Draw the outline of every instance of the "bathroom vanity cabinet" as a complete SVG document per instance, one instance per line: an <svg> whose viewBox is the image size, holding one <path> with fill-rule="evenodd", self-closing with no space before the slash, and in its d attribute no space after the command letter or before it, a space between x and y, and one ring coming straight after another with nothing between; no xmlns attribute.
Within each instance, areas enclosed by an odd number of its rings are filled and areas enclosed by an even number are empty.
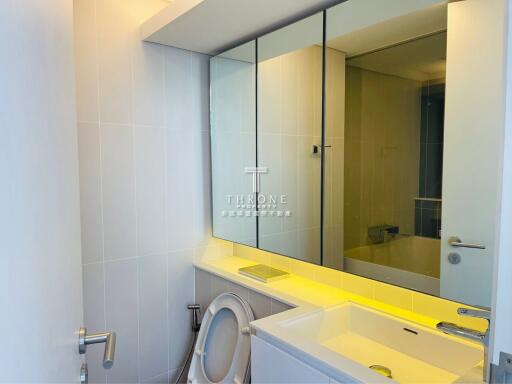
<svg viewBox="0 0 512 384"><path fill-rule="evenodd" d="M369 307L346 301L328 308L323 308L303 306L268 318L252 322L252 375L254 383L330 383L334 381L342 383L378 383L383 382L418 383L427 377L431 383L481 383L483 358L482 347L474 343L464 342L414 323Z"/></svg>
<svg viewBox="0 0 512 384"><path fill-rule="evenodd" d="M323 384L336 383L338 382L309 365L297 359L288 353L284 351L256 336L251 336L251 371L252 383L314 383ZM344 383L354 382L348 380Z"/></svg>

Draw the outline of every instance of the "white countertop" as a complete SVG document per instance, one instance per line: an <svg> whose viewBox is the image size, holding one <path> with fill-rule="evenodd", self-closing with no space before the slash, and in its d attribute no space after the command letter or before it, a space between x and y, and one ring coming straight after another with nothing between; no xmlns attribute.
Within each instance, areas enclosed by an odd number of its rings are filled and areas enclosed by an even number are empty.
<svg viewBox="0 0 512 384"><path fill-rule="evenodd" d="M361 379L363 383L380 381L390 383L389 379L382 380L381 376L356 362L337 354L330 353L320 348L312 351L311 345L306 345L301 338L288 334L284 335L278 324L283 321L314 311L321 311L348 301L369 307L399 318L434 330L438 320L360 296L331 286L319 283L297 275L291 275L287 278L269 283L264 283L242 275L237 272L239 268L257 264L253 261L236 257L227 257L222 259L195 261L195 267L290 305L296 308L275 315L254 321L251 325L254 334L274 344L331 377L341 381L346 380L347 375ZM465 383L482 383L482 365L475 368L456 382ZM464 343L476 344L464 341Z"/></svg>

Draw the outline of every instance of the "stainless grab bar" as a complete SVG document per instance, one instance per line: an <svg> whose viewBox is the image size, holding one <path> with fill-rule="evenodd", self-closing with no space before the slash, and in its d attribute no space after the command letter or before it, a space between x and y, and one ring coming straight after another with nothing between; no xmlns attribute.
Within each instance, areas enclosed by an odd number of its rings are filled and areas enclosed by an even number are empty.
<svg viewBox="0 0 512 384"><path fill-rule="evenodd" d="M105 343L104 355L103 358L103 364L104 368L110 368L113 366L115 353L116 341L116 336L115 332L98 333L89 335L88 336L86 328L82 327L79 331L79 353L84 354L89 344Z"/></svg>
<svg viewBox="0 0 512 384"><path fill-rule="evenodd" d="M460 238L454 236L449 238L448 241L449 244L454 247L464 248L479 249L486 249L486 246L482 244L467 243L463 243Z"/></svg>

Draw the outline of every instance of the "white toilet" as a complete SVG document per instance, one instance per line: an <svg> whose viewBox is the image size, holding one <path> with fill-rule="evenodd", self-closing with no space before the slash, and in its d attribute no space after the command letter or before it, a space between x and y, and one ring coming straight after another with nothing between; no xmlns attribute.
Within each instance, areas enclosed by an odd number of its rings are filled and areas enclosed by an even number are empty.
<svg viewBox="0 0 512 384"><path fill-rule="evenodd" d="M188 377L188 383L194 384L213 383L232 383L241 384L250 381L250 323L255 318L249 305L244 299L233 293L223 293L215 298L211 303L205 313L195 346L194 352L191 362Z"/></svg>

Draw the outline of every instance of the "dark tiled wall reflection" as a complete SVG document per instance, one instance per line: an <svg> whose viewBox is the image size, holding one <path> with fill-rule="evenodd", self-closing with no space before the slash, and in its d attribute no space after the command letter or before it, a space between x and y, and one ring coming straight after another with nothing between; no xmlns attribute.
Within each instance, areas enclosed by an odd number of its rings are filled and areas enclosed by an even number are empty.
<svg viewBox="0 0 512 384"><path fill-rule="evenodd" d="M420 155L419 190L419 197L429 199L441 199L442 185L443 147L444 125L445 84L437 82L435 85L428 81L422 89L421 110ZM415 234L421 236L439 238L441 220L440 222L442 201L418 200L415 204Z"/></svg>
<svg viewBox="0 0 512 384"><path fill-rule="evenodd" d="M442 203L439 201L425 201L417 200L415 203L415 235L420 236L434 238L440 238L441 220L441 215Z"/></svg>

